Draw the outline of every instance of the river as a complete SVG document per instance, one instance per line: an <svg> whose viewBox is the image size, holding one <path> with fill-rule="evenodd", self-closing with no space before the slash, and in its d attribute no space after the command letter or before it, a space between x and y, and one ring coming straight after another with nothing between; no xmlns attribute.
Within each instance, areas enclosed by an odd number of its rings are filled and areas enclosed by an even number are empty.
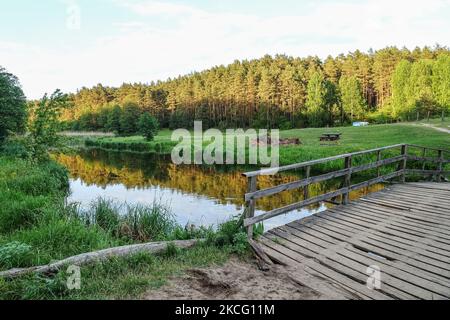
<svg viewBox="0 0 450 320"><path fill-rule="evenodd" d="M97 149L84 149L75 154L55 154L54 158L60 163L67 167L70 173L70 181L71 193L67 201L79 203L81 207L87 207L91 202L100 197L122 203L135 204L151 204L156 201L168 205L181 225L192 224L199 226L215 226L243 212L244 196L247 186L247 179L241 176L242 172L256 169L250 167L222 166L176 165L171 162L170 156L116 152ZM260 214L276 208L302 200L303 190L291 190L273 196L261 199L256 202L256 215ZM305 217L324 210L331 205L327 203L322 203L273 218L264 222L265 230ZM301 177L301 173L294 173L271 176L258 177L258 188L264 188L297 180ZM331 181L326 184L310 185L310 197L339 188L340 181ZM368 192L366 188L350 196L356 198ZM382 187L376 186L369 191Z"/></svg>

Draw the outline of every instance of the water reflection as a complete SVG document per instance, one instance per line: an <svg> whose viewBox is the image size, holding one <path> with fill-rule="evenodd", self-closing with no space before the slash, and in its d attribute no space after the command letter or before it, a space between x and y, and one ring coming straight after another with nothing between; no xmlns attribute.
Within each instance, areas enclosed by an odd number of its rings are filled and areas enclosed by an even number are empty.
<svg viewBox="0 0 450 320"><path fill-rule="evenodd" d="M87 206L90 202L98 197L110 198L121 202L149 204L156 200L170 205L180 224L192 223L198 225L214 225L242 212L244 203L243 199L247 186L247 180L241 176L241 172L253 169L233 166L215 166L175 165L170 161L170 157L150 154L136 154L104 151L104 150L89 149L80 151L77 155L59 154L54 155L55 159L69 169L71 176L71 194L69 201L78 202L83 206ZM256 214L260 214L269 210L302 200L303 191L299 190L294 190L258 200L256 204ZM265 222L265 230L324 210L328 204L321 204L271 219ZM258 188L265 188L279 184L297 180L300 174L286 174L274 176L265 176L259 177ZM315 184L310 187L310 197L315 195L339 188L340 181L331 181L325 184ZM367 191L363 190L358 193L352 194L352 199Z"/></svg>

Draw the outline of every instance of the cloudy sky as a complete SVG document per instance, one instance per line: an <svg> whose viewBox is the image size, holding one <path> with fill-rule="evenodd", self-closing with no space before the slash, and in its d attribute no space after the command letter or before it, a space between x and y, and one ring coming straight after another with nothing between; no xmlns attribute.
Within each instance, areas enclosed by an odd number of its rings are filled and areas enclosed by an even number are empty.
<svg viewBox="0 0 450 320"><path fill-rule="evenodd" d="M83 86L92 86L99 83L116 87L124 82L148 82L208 68L214 65L231 63L234 59L248 59L261 57L265 54L282 53L295 56L317 55L322 58L358 49L365 51L391 45L411 47L429 45L450 45L450 0L274 0L60 0L21 0L9 1L1 0L0 5L0 65L18 76L28 98L36 98L57 88L70 93Z"/></svg>

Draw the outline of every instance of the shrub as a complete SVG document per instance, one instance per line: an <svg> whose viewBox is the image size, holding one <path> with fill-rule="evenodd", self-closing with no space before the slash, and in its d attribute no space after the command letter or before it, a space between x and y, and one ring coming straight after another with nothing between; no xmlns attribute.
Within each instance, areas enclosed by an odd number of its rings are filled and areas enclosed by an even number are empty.
<svg viewBox="0 0 450 320"><path fill-rule="evenodd" d="M9 233L18 229L31 227L32 225L36 223L39 217L42 213L44 209L51 201L48 197L42 196L32 196L17 192L13 192L2 192L0 195L0 202L2 206L0 210L0 232L5 233Z"/></svg>
<svg viewBox="0 0 450 320"><path fill-rule="evenodd" d="M159 124L156 118L153 117L147 112L141 115L138 122L138 127L139 131L148 141L152 141L157 134L158 132Z"/></svg>
<svg viewBox="0 0 450 320"><path fill-rule="evenodd" d="M0 246L0 268L9 269L15 267L21 267L27 265L31 259L31 246L20 242L14 241Z"/></svg>

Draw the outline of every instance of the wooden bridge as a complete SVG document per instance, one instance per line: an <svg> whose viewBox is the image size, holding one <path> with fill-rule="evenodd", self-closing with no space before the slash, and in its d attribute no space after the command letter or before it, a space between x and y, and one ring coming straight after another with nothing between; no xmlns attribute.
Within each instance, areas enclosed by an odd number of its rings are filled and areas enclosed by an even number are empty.
<svg viewBox="0 0 450 320"><path fill-rule="evenodd" d="M450 161L444 157L450 152L444 150L403 144L311 161L278 168L278 172L302 169L306 172L303 179L257 191L257 177L272 171L262 170L244 174L249 180L244 224L248 229L248 237L253 238L253 225L281 214L323 201L330 201L337 205L325 211L271 230L251 242L260 259L266 263L276 262L297 269L293 276L296 281L328 296L331 291L339 292L338 298L367 299L450 299L450 184L445 182L445 178L450 172L443 170ZM255 202L259 198L298 188L303 190L302 201L255 216ZM309 185L339 177L343 177L343 182L337 190L309 198ZM350 202L349 192L371 185L395 180L400 180L379 191ZM313 166L343 159L344 169L315 176L311 174ZM367 170L375 171L375 177L355 184L351 183L352 175ZM434 182L424 182L404 183L409 175L433 177ZM375 161L352 167L353 160L362 156L369 160L373 154ZM382 167L397 164L395 170L382 175Z"/></svg>

